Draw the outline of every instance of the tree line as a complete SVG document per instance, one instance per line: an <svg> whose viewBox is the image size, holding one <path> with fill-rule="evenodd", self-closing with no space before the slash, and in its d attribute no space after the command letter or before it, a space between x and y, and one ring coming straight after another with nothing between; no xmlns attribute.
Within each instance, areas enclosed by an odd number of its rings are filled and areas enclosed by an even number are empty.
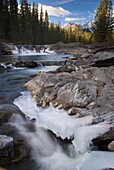
<svg viewBox="0 0 114 170"><path fill-rule="evenodd" d="M21 0L20 4L18 4L17 0L0 0L0 40L6 41L7 42L11 42L19 44L48 44L55 43L59 41L61 41L65 43L74 42L80 42L84 43L89 44L93 42L103 42L105 41L112 42L113 38L113 27L114 21L113 16L113 8L112 1L110 0L101 0L101 2L96 13L94 25L93 30L93 32L87 32L82 29L78 28L80 27L76 27L76 29L72 29L72 26L68 29L62 28L60 23L56 24L52 23L49 23L49 21L48 12L43 13L43 9L42 5L39 11L38 4L33 2L34 3L30 4L25 0Z"/></svg>
<svg viewBox="0 0 114 170"><path fill-rule="evenodd" d="M59 41L61 41L65 43L72 42L79 42L77 41L88 43L91 41L91 33L87 33L80 29L76 30L72 30L72 29L67 30L61 27L60 23L56 24L52 23L49 23L49 21L48 12L43 13L43 9L41 5L41 8L39 12L38 4L33 2L31 6L27 1L21 1L20 6L17 1L18 0L0 0L0 39L9 42L17 43L30 44L44 44L55 43Z"/></svg>

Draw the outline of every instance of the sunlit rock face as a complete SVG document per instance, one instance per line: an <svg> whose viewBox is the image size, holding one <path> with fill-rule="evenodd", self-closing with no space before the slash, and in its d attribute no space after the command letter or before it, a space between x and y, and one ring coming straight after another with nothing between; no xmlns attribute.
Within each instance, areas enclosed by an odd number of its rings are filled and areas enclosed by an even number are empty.
<svg viewBox="0 0 114 170"><path fill-rule="evenodd" d="M90 103L96 100L97 94L97 82L95 81L88 81L84 80L86 81L79 81L76 83L68 83L61 88L59 90L57 96L57 101L60 103L64 103L64 106L69 107L73 106L83 108L85 107Z"/></svg>
<svg viewBox="0 0 114 170"><path fill-rule="evenodd" d="M45 107L47 104L48 106L50 101L51 102L56 106L60 104L66 109L69 109L73 107L84 108L88 110L96 112L96 113L101 115L108 112L113 111L114 105L114 87L113 89L114 75L111 73L114 72L114 67L103 68L89 67L85 67L79 68L81 67L76 67L76 70L71 72L72 73L66 72L59 72L44 73L40 73L33 79L27 83L26 82L25 86L30 92L32 96L36 101L38 105Z"/></svg>

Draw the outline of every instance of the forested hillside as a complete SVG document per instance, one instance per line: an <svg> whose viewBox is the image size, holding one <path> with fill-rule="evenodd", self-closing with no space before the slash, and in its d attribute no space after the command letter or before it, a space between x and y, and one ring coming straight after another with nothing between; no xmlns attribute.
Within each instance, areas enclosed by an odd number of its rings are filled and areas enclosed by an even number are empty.
<svg viewBox="0 0 114 170"><path fill-rule="evenodd" d="M61 41L65 43L72 42L79 42L90 43L92 40L92 33L89 33L80 29L73 30L71 29L67 30L64 28L62 28L60 23L58 21L58 24L50 23L49 22L48 12L43 13L42 5L40 10L39 11L38 4L34 3L30 4L29 5L27 1L20 4L15 0L0 0L0 40L6 41L7 42L11 42L21 44L19 43L28 44L44 44L55 43L59 41Z"/></svg>

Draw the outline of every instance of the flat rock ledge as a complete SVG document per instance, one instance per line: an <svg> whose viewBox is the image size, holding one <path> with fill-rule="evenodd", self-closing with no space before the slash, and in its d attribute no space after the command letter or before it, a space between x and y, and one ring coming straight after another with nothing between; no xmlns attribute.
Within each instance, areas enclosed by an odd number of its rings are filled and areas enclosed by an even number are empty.
<svg viewBox="0 0 114 170"><path fill-rule="evenodd" d="M78 117L86 115L85 114L85 113L92 114L95 116L101 116L110 112L114 112L114 73L114 68L113 66L109 67L100 67L102 68L93 67L81 68L76 66L73 70L72 72L59 72L58 74L58 71L54 72L50 72L46 73L42 72L38 74L35 78L28 82L24 85L26 88L28 90L39 106L45 107L49 105L51 101L56 108L59 104L63 108L67 110L68 110L69 115L71 113L80 115ZM84 115L83 114L84 111Z"/></svg>

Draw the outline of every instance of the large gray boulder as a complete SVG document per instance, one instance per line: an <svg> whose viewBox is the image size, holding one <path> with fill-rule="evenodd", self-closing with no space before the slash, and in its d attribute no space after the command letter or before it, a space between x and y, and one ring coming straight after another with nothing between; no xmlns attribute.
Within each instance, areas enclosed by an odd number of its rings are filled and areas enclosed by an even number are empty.
<svg viewBox="0 0 114 170"><path fill-rule="evenodd" d="M38 105L43 106L43 107L50 104L48 103L51 102L56 106L60 104L62 104L63 108L69 109L73 107L77 107L84 108L88 111L95 112L99 115L105 114L114 110L114 89L113 85L114 81L114 74L112 74L114 71L114 67L105 67L100 68L92 67L80 67L80 66L73 69L70 73L68 68L64 70L69 72L60 72L40 73L33 79L27 83L26 82L25 86L30 92L33 98L34 98Z"/></svg>
<svg viewBox="0 0 114 170"><path fill-rule="evenodd" d="M7 123L13 114L17 114L22 116L24 119L25 116L20 110L17 106L10 104L0 104L0 124Z"/></svg>
<svg viewBox="0 0 114 170"><path fill-rule="evenodd" d="M94 81L89 81L85 80L83 81L79 81L76 83L69 83L60 88L57 94L57 102L60 103L64 103L64 107L71 107L73 106L83 108L85 107L92 102L96 100L97 96L97 82L93 80Z"/></svg>

